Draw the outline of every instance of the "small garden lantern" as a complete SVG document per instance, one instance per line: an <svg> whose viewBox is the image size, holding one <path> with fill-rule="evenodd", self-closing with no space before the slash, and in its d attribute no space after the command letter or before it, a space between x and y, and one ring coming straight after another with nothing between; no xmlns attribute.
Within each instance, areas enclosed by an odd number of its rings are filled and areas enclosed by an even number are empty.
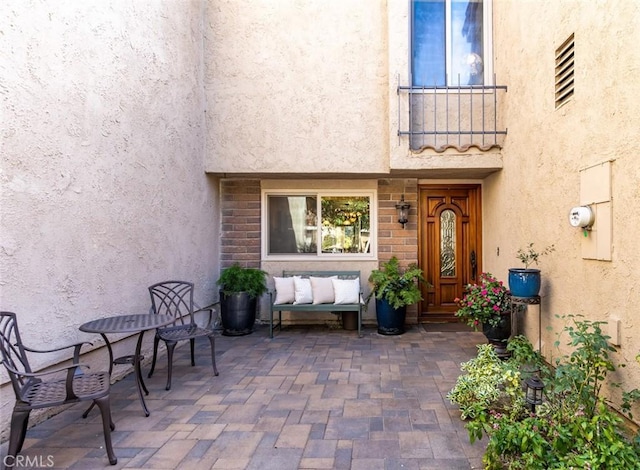
<svg viewBox="0 0 640 470"><path fill-rule="evenodd" d="M532 412L536 413L535 412L535 406L542 404L544 384L538 376L532 376L525 381L526 390L526 394L525 398L528 405L530 405Z"/></svg>
<svg viewBox="0 0 640 470"><path fill-rule="evenodd" d="M400 201L395 205L396 209L398 213L398 221L403 227L408 221L408 213L410 208L410 204L404 200L404 194L403 194Z"/></svg>

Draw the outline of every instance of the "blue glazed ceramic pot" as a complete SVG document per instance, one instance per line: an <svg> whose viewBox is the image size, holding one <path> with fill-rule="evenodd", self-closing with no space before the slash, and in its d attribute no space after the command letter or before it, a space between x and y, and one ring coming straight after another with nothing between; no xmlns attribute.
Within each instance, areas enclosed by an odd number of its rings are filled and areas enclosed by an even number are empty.
<svg viewBox="0 0 640 470"><path fill-rule="evenodd" d="M509 288L512 296L528 298L537 296L539 293L541 285L540 269L536 269L510 268L509 271L509 276L508 280L509 284Z"/></svg>

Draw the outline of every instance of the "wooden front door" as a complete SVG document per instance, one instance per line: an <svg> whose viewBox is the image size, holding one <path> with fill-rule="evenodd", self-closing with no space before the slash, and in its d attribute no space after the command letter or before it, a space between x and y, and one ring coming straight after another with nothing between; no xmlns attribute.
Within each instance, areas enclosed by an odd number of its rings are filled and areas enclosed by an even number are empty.
<svg viewBox="0 0 640 470"><path fill-rule="evenodd" d="M419 317L421 322L456 321L455 313L457 306L454 299L462 297L465 284L476 282L481 271L481 194L480 185L424 185L419 187L419 250L420 264L431 287L424 287Z"/></svg>

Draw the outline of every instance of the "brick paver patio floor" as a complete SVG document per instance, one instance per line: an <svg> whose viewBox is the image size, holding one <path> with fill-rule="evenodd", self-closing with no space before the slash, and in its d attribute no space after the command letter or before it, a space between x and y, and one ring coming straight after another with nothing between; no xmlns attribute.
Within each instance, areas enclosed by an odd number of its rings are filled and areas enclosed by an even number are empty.
<svg viewBox="0 0 640 470"><path fill-rule="evenodd" d="M99 468L154 469L249 469L264 470L311 469L352 469L357 470L422 469L447 470L481 468L481 458L486 441L471 445L456 407L445 398L460 372L459 365L477 354L476 345L486 341L481 333L471 332L461 325L412 325L403 336L382 336L372 327L365 327L361 339L355 332L322 327L286 328L270 340L267 326L258 326L250 336L216 337L218 377L212 376L208 343L197 343L196 367L190 367L186 343L175 352L172 389L165 392L166 356L163 352L153 377L145 380L150 393L146 398L151 416L143 417L132 374L112 386L112 415L116 428L112 435L118 465L110 466L106 456L99 413L94 410L86 420L81 417L87 404L78 405L29 429L22 454L32 463L41 461L43 468L95 469ZM4 457L7 442L0 447Z"/></svg>

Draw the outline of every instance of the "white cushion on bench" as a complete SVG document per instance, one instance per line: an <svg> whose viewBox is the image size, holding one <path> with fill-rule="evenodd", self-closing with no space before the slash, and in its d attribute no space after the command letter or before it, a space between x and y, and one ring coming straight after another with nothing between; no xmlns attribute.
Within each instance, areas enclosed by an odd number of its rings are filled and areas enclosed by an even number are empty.
<svg viewBox="0 0 640 470"><path fill-rule="evenodd" d="M291 277L274 277L275 286L276 292L276 298L273 304L289 304L295 302L295 294L294 279Z"/></svg>
<svg viewBox="0 0 640 470"><path fill-rule="evenodd" d="M313 296L311 284L310 279L297 276L293 276L293 280L295 289L295 295L294 304L309 304L313 302Z"/></svg>
<svg viewBox="0 0 640 470"><path fill-rule="evenodd" d="M338 276L324 277L315 277L311 276L310 279L312 290L313 304L317 304L334 303L334 288L332 283L332 279L338 279Z"/></svg>
<svg viewBox="0 0 640 470"><path fill-rule="evenodd" d="M360 297L360 283L359 279L352 279L346 280L336 279L332 279L335 297L334 302L336 304L355 304L359 303Z"/></svg>

